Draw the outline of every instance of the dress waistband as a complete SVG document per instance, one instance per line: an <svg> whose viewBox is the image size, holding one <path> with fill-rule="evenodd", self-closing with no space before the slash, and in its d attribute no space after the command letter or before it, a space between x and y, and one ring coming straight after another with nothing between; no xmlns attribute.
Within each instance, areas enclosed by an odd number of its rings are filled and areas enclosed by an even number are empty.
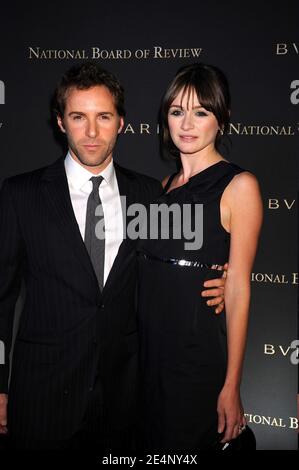
<svg viewBox="0 0 299 470"><path fill-rule="evenodd" d="M170 258L163 258L147 254L147 253L142 252L138 251L138 256L143 258L147 260L151 260L180 266L185 267L189 267L204 268L213 269L221 271L223 271L223 266L216 264L211 264L203 263L199 261L194 261L182 259Z"/></svg>

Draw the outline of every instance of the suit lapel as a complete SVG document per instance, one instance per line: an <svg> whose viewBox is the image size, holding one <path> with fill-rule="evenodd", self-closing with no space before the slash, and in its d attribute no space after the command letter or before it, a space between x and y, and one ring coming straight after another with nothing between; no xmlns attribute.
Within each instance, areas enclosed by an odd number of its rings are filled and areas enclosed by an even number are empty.
<svg viewBox="0 0 299 470"><path fill-rule="evenodd" d="M53 217L55 221L66 241L68 246L73 250L74 254L78 259L82 265L90 279L95 284L95 288L99 290L97 280L86 248L81 236L80 230L76 220L71 201L67 179L64 164L64 158L61 158L52 165L46 168L42 177L46 208Z"/></svg>
<svg viewBox="0 0 299 470"><path fill-rule="evenodd" d="M135 254L136 241L125 238L119 248L118 253L115 259L104 287L103 292L103 296L107 293L116 281L118 276L122 273L126 265ZM123 221L127 234L127 227L130 221L134 217L127 217L125 209L131 204L136 203L136 188L134 182L135 178L133 174L120 167L115 162L114 164L120 196L126 197L126 207L123 207Z"/></svg>
<svg viewBox="0 0 299 470"><path fill-rule="evenodd" d="M67 179L64 164L64 158L61 158L52 165L46 168L42 176L44 194L46 207L45 208L54 219L68 245L83 267L86 273L94 284L96 289L100 292L91 261L81 236L80 230L76 220L71 201ZM135 254L136 241L128 239L124 239L120 246L102 293L105 297L117 280L118 276L122 274L127 264ZM136 202L136 187L134 174L114 164L116 173L120 196L126 196L126 207ZM123 213L125 228L133 217L128 217Z"/></svg>

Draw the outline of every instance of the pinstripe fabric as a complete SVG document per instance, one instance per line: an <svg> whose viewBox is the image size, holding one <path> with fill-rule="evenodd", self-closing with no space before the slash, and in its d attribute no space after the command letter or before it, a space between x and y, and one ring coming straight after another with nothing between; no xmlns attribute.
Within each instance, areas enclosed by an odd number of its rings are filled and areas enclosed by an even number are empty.
<svg viewBox="0 0 299 470"><path fill-rule="evenodd" d="M8 424L10 432L28 445L35 440L60 440L67 439L79 430L85 418L97 383L101 389L101 404L103 420L102 428L111 436L124 434L136 420L137 355L138 343L135 313L136 265L134 242L126 240L122 243L104 288L100 291L95 273L82 238L73 212L62 158L51 166L5 180L0 192L0 340L5 342L7 354L10 349L14 308L22 277L26 284L26 298L21 317L14 350L9 397ZM127 196L128 204L135 202L146 203L157 196L161 189L159 183L152 179L115 166L120 193ZM0 365L0 392L7 392L8 366Z"/></svg>

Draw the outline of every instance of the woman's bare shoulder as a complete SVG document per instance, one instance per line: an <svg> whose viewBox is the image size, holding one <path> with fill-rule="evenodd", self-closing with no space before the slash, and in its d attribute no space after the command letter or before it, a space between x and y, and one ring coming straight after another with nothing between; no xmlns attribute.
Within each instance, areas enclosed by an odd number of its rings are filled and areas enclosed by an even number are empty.
<svg viewBox="0 0 299 470"><path fill-rule="evenodd" d="M235 195L236 193L240 194L240 192L245 193L247 193L259 191L259 183L257 177L252 173L248 171L244 171L234 176L234 177L230 183L227 188L227 193L230 193Z"/></svg>

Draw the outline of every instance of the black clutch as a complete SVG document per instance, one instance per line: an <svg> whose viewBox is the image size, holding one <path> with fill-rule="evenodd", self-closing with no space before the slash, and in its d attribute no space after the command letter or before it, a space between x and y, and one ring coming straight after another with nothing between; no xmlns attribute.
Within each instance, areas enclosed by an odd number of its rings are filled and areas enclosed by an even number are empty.
<svg viewBox="0 0 299 470"><path fill-rule="evenodd" d="M245 428L238 437L230 441L225 443L221 443L224 433L218 435L216 439L212 442L205 446L203 450L214 451L224 451L228 452L241 451L252 451L256 450L256 441L255 436L251 428L247 424Z"/></svg>

